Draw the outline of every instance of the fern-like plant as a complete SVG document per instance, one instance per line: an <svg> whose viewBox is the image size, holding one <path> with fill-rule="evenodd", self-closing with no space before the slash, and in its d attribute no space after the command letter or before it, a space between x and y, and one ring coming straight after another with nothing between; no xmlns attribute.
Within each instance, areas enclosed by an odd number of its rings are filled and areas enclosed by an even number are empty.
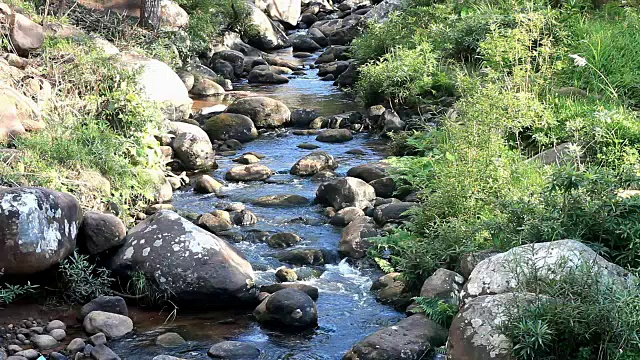
<svg viewBox="0 0 640 360"><path fill-rule="evenodd" d="M457 307L435 298L423 297L415 297L412 299L416 305L413 309L409 310L414 313L423 313L426 317L443 326L449 328L454 317L457 312Z"/></svg>
<svg viewBox="0 0 640 360"><path fill-rule="evenodd" d="M99 296L111 293L110 287L114 279L110 277L110 271L104 268L99 268L88 262L88 256L80 254L76 251L72 255L60 262L60 272L61 276L60 287L65 301L76 304L83 304Z"/></svg>

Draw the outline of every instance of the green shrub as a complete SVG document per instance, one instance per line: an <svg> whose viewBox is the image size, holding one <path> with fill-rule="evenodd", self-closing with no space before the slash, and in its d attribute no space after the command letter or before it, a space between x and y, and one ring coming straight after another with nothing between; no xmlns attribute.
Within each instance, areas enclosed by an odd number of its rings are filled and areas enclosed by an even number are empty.
<svg viewBox="0 0 640 360"><path fill-rule="evenodd" d="M419 297L414 297L412 300L414 301L416 306L410 311L413 313L422 313L428 318L446 328L449 328L453 319L457 312L457 306L445 303L444 301L433 298Z"/></svg>
<svg viewBox="0 0 640 360"><path fill-rule="evenodd" d="M29 282L25 285L20 285L6 284L0 286L0 305L6 305L11 303L21 296L34 293L38 289L38 285L31 285ZM0 277L4 276L3 275L3 269L0 269Z"/></svg>
<svg viewBox="0 0 640 360"><path fill-rule="evenodd" d="M535 276L535 265L525 258L521 264L523 276L518 280L523 290L537 295L533 300L515 301L508 307L507 320L503 325L504 332L514 343L514 354L519 359L636 359L640 352L640 293L637 283L624 284L610 281L600 276L601 272L593 270L591 265L587 264L574 270L562 269L560 278L545 280Z"/></svg>
<svg viewBox="0 0 640 360"><path fill-rule="evenodd" d="M414 49L398 48L383 56L381 60L363 66L360 70L360 79L356 86L356 90L365 103L370 104L380 103L386 100L396 103L413 103L418 102L421 96L426 96L431 93L432 75L436 67L437 61L435 55L428 44L421 44Z"/></svg>
<svg viewBox="0 0 640 360"><path fill-rule="evenodd" d="M96 266L88 262L88 256L79 254L77 251L70 256L60 262L60 288L63 298L67 303L74 304L84 304L99 296L110 294L110 286L114 280L110 276L110 272L103 268L96 268Z"/></svg>

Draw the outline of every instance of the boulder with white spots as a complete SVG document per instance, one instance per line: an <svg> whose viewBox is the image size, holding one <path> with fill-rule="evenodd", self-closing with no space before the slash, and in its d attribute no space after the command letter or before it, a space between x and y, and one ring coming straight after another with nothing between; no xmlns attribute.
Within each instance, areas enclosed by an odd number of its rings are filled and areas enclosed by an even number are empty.
<svg viewBox="0 0 640 360"><path fill-rule="evenodd" d="M524 278L535 268L537 277L541 279L557 279L566 273L580 268L586 265L591 267L591 272L600 276L603 281L624 282L631 277L630 273L618 265L609 262L600 256L585 244L575 240L560 240L551 242L523 245L484 260L477 265L472 272L463 290L462 295L463 300L483 295L501 294L511 292L518 288L518 281Z"/></svg>
<svg viewBox="0 0 640 360"><path fill-rule="evenodd" d="M195 225L188 220L171 211L163 210L146 219L130 230L125 240L125 244L111 260L109 266L116 274L142 272L162 290L171 293L178 303L187 303L191 306L237 305L241 303L252 303L256 301L257 292L254 283L254 273L250 264L240 252L227 242Z"/></svg>
<svg viewBox="0 0 640 360"><path fill-rule="evenodd" d="M30 187L0 189L0 267L7 274L30 274L48 269L73 252L80 223L82 219L82 211L76 198L71 195L42 188Z"/></svg>

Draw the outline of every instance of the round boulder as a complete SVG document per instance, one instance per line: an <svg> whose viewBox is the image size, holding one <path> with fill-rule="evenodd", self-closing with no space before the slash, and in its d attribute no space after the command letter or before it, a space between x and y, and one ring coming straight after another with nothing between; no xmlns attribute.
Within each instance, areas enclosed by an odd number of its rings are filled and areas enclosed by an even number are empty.
<svg viewBox="0 0 640 360"><path fill-rule="evenodd" d="M268 179L274 172L265 165L255 164L250 164L252 165L236 166L230 169L225 175L225 179L231 181L262 181Z"/></svg>
<svg viewBox="0 0 640 360"><path fill-rule="evenodd" d="M230 113L223 113L207 119L204 124L204 130L212 140L219 140L223 141L233 139L243 142L248 142L254 140L258 135L257 130L252 120L248 117L243 115Z"/></svg>
<svg viewBox="0 0 640 360"><path fill-rule="evenodd" d="M267 241L268 245L273 248L284 248L292 246L300 242L301 238L297 235L293 233L287 232L278 233L271 236Z"/></svg>
<svg viewBox="0 0 640 360"><path fill-rule="evenodd" d="M123 245L127 230L123 222L116 216L93 211L90 211L84 214L79 236L80 240L89 253L94 255L118 246Z"/></svg>
<svg viewBox="0 0 640 360"><path fill-rule="evenodd" d="M81 321L90 313L94 311L108 312L125 316L128 316L128 308L125 301L122 297L116 296L99 296L83 306L80 311L78 318Z"/></svg>
<svg viewBox="0 0 640 360"><path fill-rule="evenodd" d="M85 331L89 334L93 334L102 333L109 338L117 338L125 335L133 330L133 323L131 319L125 316L106 312L97 311L93 311L84 318L83 325Z"/></svg>
<svg viewBox="0 0 640 360"><path fill-rule="evenodd" d="M316 201L321 204L331 206L335 209L338 210L348 207L355 207L361 209L371 206L376 197L374 188L362 180L351 177L346 177L333 180L324 184L320 185L316 193Z"/></svg>
<svg viewBox="0 0 640 360"><path fill-rule="evenodd" d="M82 216L80 205L72 195L42 188L30 187L0 189L0 257L0 267L7 274L30 274L45 270L54 265L73 252L76 246L76 239Z"/></svg>
<svg viewBox="0 0 640 360"><path fill-rule="evenodd" d="M172 143L172 147L176 156L187 170L198 170L215 168L215 155L212 144L207 134L199 127L195 125L181 122L171 122L169 126L171 134L175 136Z"/></svg>
<svg viewBox="0 0 640 360"><path fill-rule="evenodd" d="M266 97L250 97L237 100L230 105L227 109L227 113L232 113L244 115L250 118L254 123L257 128L276 128L285 125L290 121L291 113L287 106L283 102Z"/></svg>
<svg viewBox="0 0 640 360"><path fill-rule="evenodd" d="M208 354L212 359L235 360L256 360L260 359L260 350L251 344L237 341L224 341L214 345L209 349Z"/></svg>
<svg viewBox="0 0 640 360"><path fill-rule="evenodd" d="M223 185L209 175L203 175L198 177L194 185L194 192L204 194L214 193L218 193L223 186Z"/></svg>
<svg viewBox="0 0 640 360"><path fill-rule="evenodd" d="M277 291L267 298L258 306L254 312L254 316L262 323L269 323L293 327L311 327L316 326L318 317L316 304L307 294L299 290L290 288Z"/></svg>
<svg viewBox="0 0 640 360"><path fill-rule="evenodd" d="M316 140L321 142L334 143L341 143L349 141L353 139L353 135L351 131L347 129L328 129L322 131L317 135Z"/></svg>
<svg viewBox="0 0 640 360"><path fill-rule="evenodd" d="M333 156L324 151L316 151L304 156L291 167L290 173L294 175L305 176L312 176L324 170L335 170L339 165Z"/></svg>

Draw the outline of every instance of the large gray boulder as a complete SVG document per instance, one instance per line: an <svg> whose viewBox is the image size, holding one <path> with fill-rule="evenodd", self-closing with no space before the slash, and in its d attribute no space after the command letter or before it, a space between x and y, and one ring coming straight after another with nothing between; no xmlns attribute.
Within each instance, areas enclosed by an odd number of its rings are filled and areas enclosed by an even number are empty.
<svg viewBox="0 0 640 360"><path fill-rule="evenodd" d="M188 303L192 306L224 305L255 302L256 298L253 268L239 251L222 239L202 229L171 211L163 210L148 218L130 230L126 238L126 243L111 260L110 267L115 273L128 273L139 271L149 278L160 290L172 295L179 302Z"/></svg>
<svg viewBox="0 0 640 360"><path fill-rule="evenodd" d="M333 156L324 151L316 151L306 155L295 163L290 170L290 173L294 175L305 176L311 176L325 170L334 170L339 166Z"/></svg>
<svg viewBox="0 0 640 360"><path fill-rule="evenodd" d="M301 14L301 0L255 0L256 6L272 19L277 21L281 21L295 27Z"/></svg>
<svg viewBox="0 0 640 360"><path fill-rule="evenodd" d="M392 326L379 330L358 343L344 355L343 360L417 360L427 358L426 355L435 348L444 345L447 340L447 331L441 326L421 314L416 314L404 319ZM462 358L452 358L455 359L464 359Z"/></svg>
<svg viewBox="0 0 640 360"><path fill-rule="evenodd" d="M171 144L176 156L187 170L198 170L215 168L215 153L210 139L206 132L199 127L195 125L182 122L171 122L169 126L169 132L175 137Z"/></svg>
<svg viewBox="0 0 640 360"><path fill-rule="evenodd" d="M274 293L269 296L255 309L254 316L262 323L269 323L277 325L302 328L303 327L311 327L316 325L318 317L316 304L305 292L292 288L285 288Z"/></svg>
<svg viewBox="0 0 640 360"><path fill-rule="evenodd" d="M378 4L374 6L372 10L365 14L363 19L368 22L382 23L386 21L391 13L395 11L399 11L404 8L405 4L405 0L384 0Z"/></svg>
<svg viewBox="0 0 640 360"><path fill-rule="evenodd" d="M120 56L121 61L124 66L132 69L139 69L140 73L137 80L142 92L142 96L147 100L159 103L165 119L171 121L186 119L189 117L193 103L189 96L188 92L181 79L167 64L154 59L149 59L134 53L122 53Z"/></svg>
<svg viewBox="0 0 640 360"><path fill-rule="evenodd" d="M30 274L45 270L56 264L73 252L76 246L76 239L82 216L80 204L72 195L42 188L30 187L0 188L0 246L0 267L7 274Z"/></svg>
<svg viewBox="0 0 640 360"><path fill-rule="evenodd" d="M251 4L249 4L251 14L248 20L256 31L247 40L248 44L264 51L283 48L289 45L289 42L285 32L279 27L257 7Z"/></svg>
<svg viewBox="0 0 640 360"><path fill-rule="evenodd" d="M237 140L241 142L247 142L255 139L259 135L253 121L248 117L240 114L224 113L212 117L205 120L204 127L205 132L209 135L210 139L225 141L231 139Z"/></svg>
<svg viewBox="0 0 640 360"><path fill-rule="evenodd" d="M337 210L347 207L355 207L363 209L371 205L376 196L373 187L362 180L351 177L344 177L320 185L316 193L316 201L321 204L331 206Z"/></svg>
<svg viewBox="0 0 640 360"><path fill-rule="evenodd" d="M509 293L505 294L476 297L467 302L454 318L449 329L449 337L447 345L447 354L449 359L478 359L513 360L517 359L512 354L513 343L503 332L501 328L509 313L509 308L517 306L517 302L534 300L534 295Z"/></svg>
<svg viewBox="0 0 640 360"><path fill-rule="evenodd" d="M83 329L89 334L94 334L103 333L108 338L117 338L125 335L133 330L133 322L129 317L122 315L107 312L93 311L86 316L83 321Z"/></svg>
<svg viewBox="0 0 640 360"><path fill-rule="evenodd" d="M245 115L252 120L257 128L275 128L280 127L288 123L291 117L291 112L285 104L277 100L266 97L249 97L241 99L235 101L227 108L226 112Z"/></svg>
<svg viewBox="0 0 640 360"><path fill-rule="evenodd" d="M382 162L373 162L356 166L349 169L347 173L347 176L358 178L363 180L368 183L377 180L381 179L387 176L387 171L389 167L389 164Z"/></svg>
<svg viewBox="0 0 640 360"><path fill-rule="evenodd" d="M267 179L274 173L271 169L264 165L258 164L252 164L250 165L236 166L227 171L225 175L225 179L231 181L262 181Z"/></svg>
<svg viewBox="0 0 640 360"><path fill-rule="evenodd" d="M576 240L560 240L551 242L523 245L484 260L477 265L472 272L463 290L462 295L464 301L477 296L507 293L517 289L520 281L525 279L535 269L537 278L550 280L557 279L566 273L586 265L591 267L591 271L601 277L603 281L624 282L632 277L628 271L617 265L607 261L586 245Z"/></svg>
<svg viewBox="0 0 640 360"><path fill-rule="evenodd" d="M243 72L245 57L241 52L233 50L222 50L214 53L210 60L210 64L213 64L220 60L224 61L230 64L233 69L234 75L238 76L242 74Z"/></svg>

